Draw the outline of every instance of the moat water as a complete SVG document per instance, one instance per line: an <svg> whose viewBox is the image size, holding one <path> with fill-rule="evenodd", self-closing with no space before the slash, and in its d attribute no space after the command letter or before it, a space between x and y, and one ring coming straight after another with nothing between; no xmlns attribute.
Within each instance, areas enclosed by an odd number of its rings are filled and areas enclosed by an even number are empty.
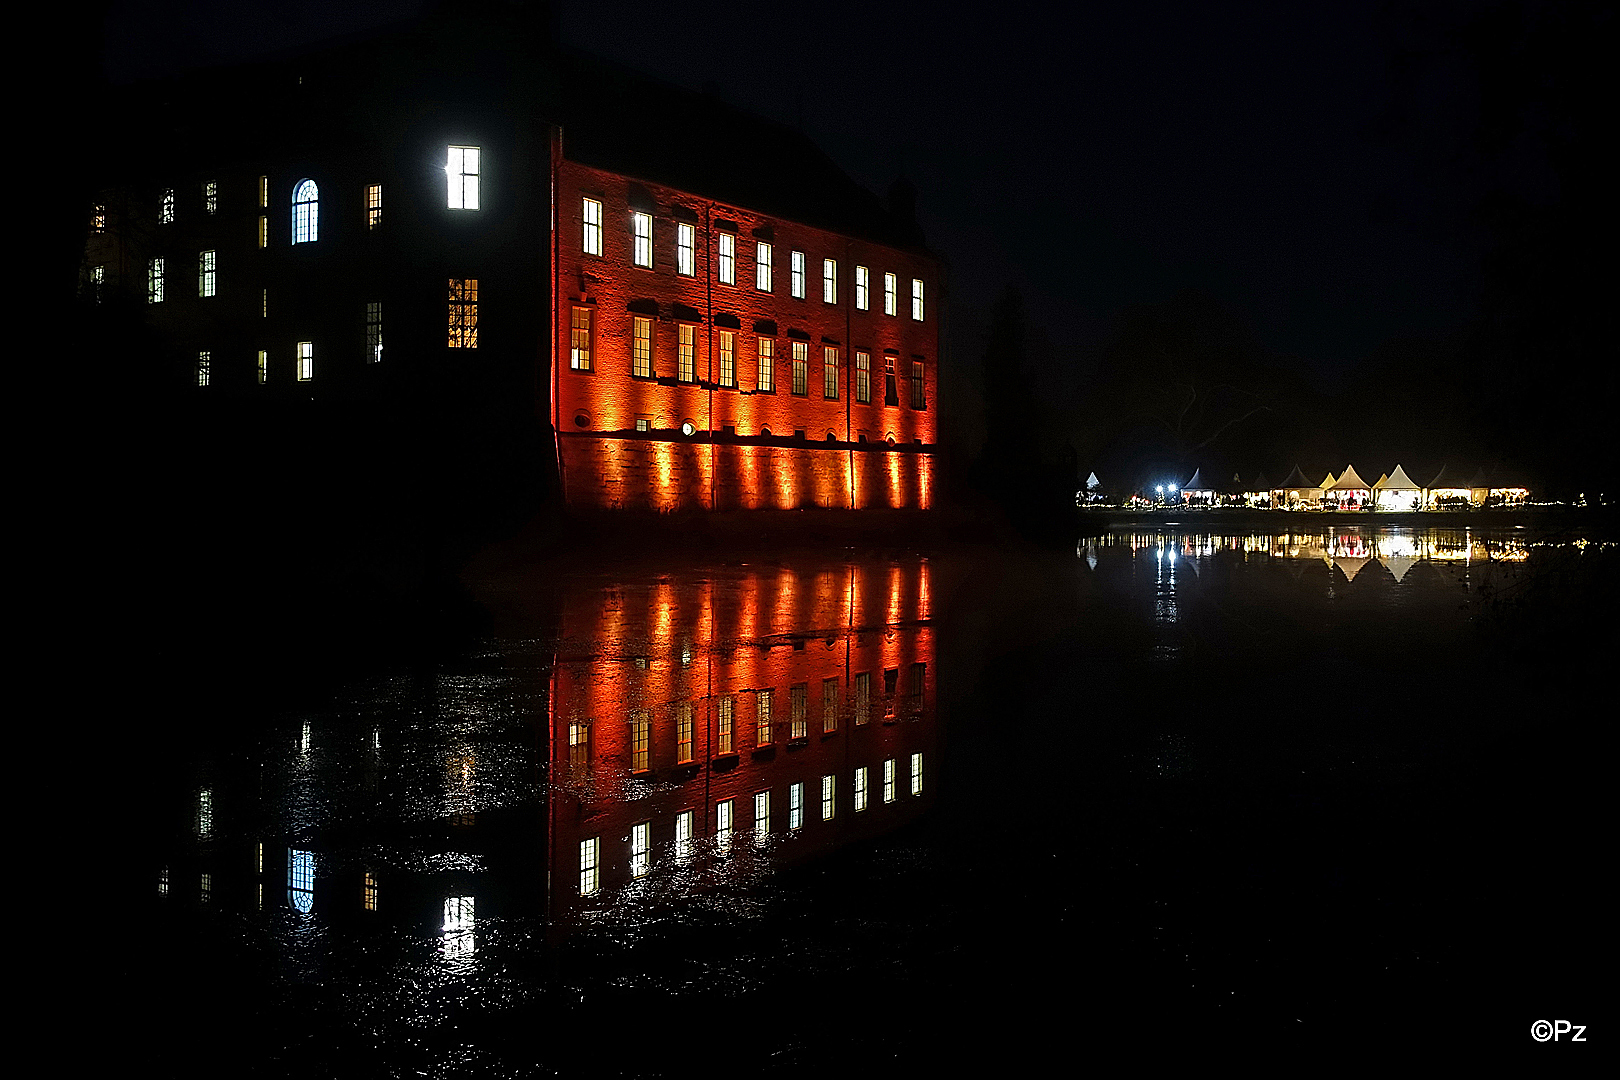
<svg viewBox="0 0 1620 1080"><path fill-rule="evenodd" d="M329 677L287 693L267 690L299 659L297 638L188 694L185 658L129 687L131 701L159 702L150 731L117 739L115 799L87 828L113 840L124 901L96 916L107 936L97 980L122 1061L153 1062L160 1074L520 1076L732 1072L1040 1060L1145 1038L1315 1043L1404 1037L1443 1018L1452 1039L1517 1046L1532 1020L1590 1014L1600 786L1609 770L1594 750L1619 548L1597 534L1347 527L1217 535L1171 526L1104 531L1060 552L888 552L500 571L471 582L477 630L393 656L326 662Z"/></svg>

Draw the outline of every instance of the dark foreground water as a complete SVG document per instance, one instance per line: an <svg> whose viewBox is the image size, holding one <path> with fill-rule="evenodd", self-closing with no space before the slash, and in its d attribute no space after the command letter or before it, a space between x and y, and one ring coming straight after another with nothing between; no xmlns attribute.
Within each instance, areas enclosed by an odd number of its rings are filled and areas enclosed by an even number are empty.
<svg viewBox="0 0 1620 1080"><path fill-rule="evenodd" d="M991 1068L1221 1045L1528 1047L1534 1019L1597 1023L1601 871L1616 550L1599 535L1360 529L1220 536L1169 528L1085 537L1065 553L861 553L487 572L462 631L353 661L304 655L323 612L251 635L227 674L196 672L181 654L127 679L106 805L82 829L94 976L82 1000L120 1059L168 1073L447 1076L746 1074L814 1067L908 1075L941 1065ZM110 849L118 884L98 894L95 849Z"/></svg>

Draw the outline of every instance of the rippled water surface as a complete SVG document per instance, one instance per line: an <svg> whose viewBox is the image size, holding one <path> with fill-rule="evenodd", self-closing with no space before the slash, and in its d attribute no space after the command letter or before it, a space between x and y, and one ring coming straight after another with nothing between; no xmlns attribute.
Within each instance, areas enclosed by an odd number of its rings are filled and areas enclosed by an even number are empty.
<svg viewBox="0 0 1620 1080"><path fill-rule="evenodd" d="M1082 536L1069 552L727 559L694 565L508 571L475 581L473 629L348 668L289 693L266 690L298 657L296 624L281 654L187 693L184 663L132 683L130 693L172 700L152 734L116 739L121 798L95 826L116 838L131 897L108 921L106 993L123 1001L123 1044L169 1071L321 1075L657 1075L709 1063L745 1073L843 1062L934 1063L971 1055L1034 1060L1155 1030L1312 1043L1364 1030L1370 1018L1446 1014L1469 1039L1516 1043L1532 1019L1594 1003L1582 954L1544 928L1593 920L1598 773L1588 689L1608 646L1616 550L1596 535L1357 528L1215 535L1170 526Z"/></svg>

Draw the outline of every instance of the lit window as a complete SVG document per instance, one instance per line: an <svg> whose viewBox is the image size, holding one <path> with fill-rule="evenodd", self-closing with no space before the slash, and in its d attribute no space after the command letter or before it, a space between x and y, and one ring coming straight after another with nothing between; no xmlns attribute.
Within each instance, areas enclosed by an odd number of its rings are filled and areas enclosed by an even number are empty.
<svg viewBox="0 0 1620 1080"><path fill-rule="evenodd" d="M580 863L579 892L581 896L593 895L600 889L599 869L600 837L594 837L580 842Z"/></svg>
<svg viewBox="0 0 1620 1080"><path fill-rule="evenodd" d="M790 258L790 287L791 295L795 298L803 299L806 295L806 262L805 253L798 251L792 251Z"/></svg>
<svg viewBox="0 0 1620 1080"><path fill-rule="evenodd" d="M693 760L693 705L687 701L676 705L676 725L677 763L687 763Z"/></svg>
<svg viewBox="0 0 1620 1080"><path fill-rule="evenodd" d="M897 276L892 273L884 273L884 314L892 316L897 315Z"/></svg>
<svg viewBox="0 0 1620 1080"><path fill-rule="evenodd" d="M857 265L855 272L855 305L858 310L869 310L869 272L867 267Z"/></svg>
<svg viewBox="0 0 1620 1080"><path fill-rule="evenodd" d="M317 241L318 236L318 218L319 198L318 187L313 180L305 179L295 187L294 195L293 244Z"/></svg>
<svg viewBox="0 0 1620 1080"><path fill-rule="evenodd" d="M653 264L652 231L652 217L648 213L632 212L631 217L633 248L633 265L640 267L652 268Z"/></svg>
<svg viewBox="0 0 1620 1080"><path fill-rule="evenodd" d="M199 351L196 368L197 384L200 388L210 385L211 369L211 351Z"/></svg>
<svg viewBox="0 0 1620 1080"><path fill-rule="evenodd" d="M677 326L677 378L679 382L689 383L695 381L695 327L691 324L682 323Z"/></svg>
<svg viewBox="0 0 1620 1080"><path fill-rule="evenodd" d="M148 271L148 303L161 303L164 299L164 260L160 258L150 259Z"/></svg>
<svg viewBox="0 0 1620 1080"><path fill-rule="evenodd" d="M650 870L650 822L644 822L632 826L631 833L630 871L632 879L644 876Z"/></svg>
<svg viewBox="0 0 1620 1080"><path fill-rule="evenodd" d="M642 316L633 316L632 352L632 372L634 376L648 378L652 377L652 342L653 322L651 318Z"/></svg>
<svg viewBox="0 0 1620 1080"><path fill-rule="evenodd" d="M261 289L261 318L268 318L268 289Z"/></svg>
<svg viewBox="0 0 1620 1080"><path fill-rule="evenodd" d="M578 767L586 764L588 758L589 730L587 723L574 721L569 723L569 763L571 767Z"/></svg>
<svg viewBox="0 0 1620 1080"><path fill-rule="evenodd" d="M803 806L804 786L802 782L797 782L789 785L789 830L797 830L803 826Z"/></svg>
<svg viewBox="0 0 1620 1080"><path fill-rule="evenodd" d="M855 768L853 786L853 809L857 812L864 811L868 804L868 769L863 766Z"/></svg>
<svg viewBox="0 0 1620 1080"><path fill-rule="evenodd" d="M722 330L718 332L719 367L718 376L719 386L735 388L736 384L735 355L735 335L732 331Z"/></svg>
<svg viewBox="0 0 1620 1080"><path fill-rule="evenodd" d="M203 199L205 212L211 215L217 212L218 191L217 182L212 180L204 183L203 188Z"/></svg>
<svg viewBox="0 0 1620 1080"><path fill-rule="evenodd" d="M479 193L480 163L480 148L471 146L449 146L446 170L448 181L448 209L478 210L480 206Z"/></svg>
<svg viewBox="0 0 1620 1080"><path fill-rule="evenodd" d="M686 860L691 854L695 812L689 809L678 813L675 819L675 838L673 854L677 860Z"/></svg>
<svg viewBox="0 0 1620 1080"><path fill-rule="evenodd" d="M447 314L448 332L447 343L450 348L476 348L478 343L478 279L448 279L448 299Z"/></svg>
<svg viewBox="0 0 1620 1080"><path fill-rule="evenodd" d="M366 352L368 361L374 363L381 361L383 349L382 307L381 302L368 302L366 306Z"/></svg>
<svg viewBox="0 0 1620 1080"><path fill-rule="evenodd" d="M297 377L299 381L310 381L313 377L313 347L312 342L298 342L297 347Z"/></svg>
<svg viewBox="0 0 1620 1080"><path fill-rule="evenodd" d="M835 794L836 782L834 774L822 775L821 782L821 816L823 821L833 820L835 814Z"/></svg>
<svg viewBox="0 0 1620 1080"><path fill-rule="evenodd" d="M216 252L212 251L199 252L199 261L198 265L199 275L198 281L200 297L212 297L216 295Z"/></svg>
<svg viewBox="0 0 1620 1080"><path fill-rule="evenodd" d="M871 358L869 353L864 351L855 351L855 396L858 403L871 404Z"/></svg>
<svg viewBox="0 0 1620 1080"><path fill-rule="evenodd" d="M258 382L261 386L267 382L268 357L268 351L260 349L257 353L257 372Z"/></svg>
<svg viewBox="0 0 1620 1080"><path fill-rule="evenodd" d="M839 398L839 351L836 347L823 346L823 383L824 399L835 400Z"/></svg>
<svg viewBox="0 0 1620 1080"><path fill-rule="evenodd" d="M772 291L772 245L759 241L756 245L756 288L761 291Z"/></svg>
<svg viewBox="0 0 1620 1080"><path fill-rule="evenodd" d="M261 250L268 247L268 215L259 215L258 220L258 228L257 232L258 246Z"/></svg>
<svg viewBox="0 0 1620 1080"><path fill-rule="evenodd" d="M871 676L869 672L861 672L854 675L855 711L855 724L858 726L866 724L870 718L871 688Z"/></svg>
<svg viewBox="0 0 1620 1080"><path fill-rule="evenodd" d="M635 422L635 430L639 432L646 432L650 431L651 420L647 417L638 417Z"/></svg>
<svg viewBox="0 0 1620 1080"><path fill-rule="evenodd" d="M376 879L370 871L366 871L363 876L362 891L362 897L363 909L369 911L376 911L378 907L378 888Z"/></svg>
<svg viewBox="0 0 1620 1080"><path fill-rule="evenodd" d="M765 392L774 392L774 339L766 338L758 338L758 359L757 390Z"/></svg>
<svg viewBox="0 0 1620 1080"><path fill-rule="evenodd" d="M757 701L756 746L765 746L771 744L773 736L774 689L769 689L758 692Z"/></svg>
<svg viewBox="0 0 1620 1080"><path fill-rule="evenodd" d="M791 343L792 357L792 393L796 396L807 396L808 374L808 343L796 340Z"/></svg>
<svg viewBox="0 0 1620 1080"><path fill-rule="evenodd" d="M592 334L593 312L589 307L574 306L571 313L570 365L573 370L589 372L593 370L592 361Z"/></svg>
<svg viewBox="0 0 1620 1080"><path fill-rule="evenodd" d="M832 259L823 259L823 297L824 303L831 304L837 303L837 262Z"/></svg>
<svg viewBox="0 0 1620 1080"><path fill-rule="evenodd" d="M307 914L312 911L315 864L314 853L307 851L289 850L288 867L288 891L290 904L297 911Z"/></svg>
<svg viewBox="0 0 1620 1080"><path fill-rule="evenodd" d="M923 788L923 756L921 752L911 754L910 763L910 793L914 796L921 795Z"/></svg>
<svg viewBox="0 0 1620 1080"><path fill-rule="evenodd" d="M695 275L695 227L686 223L677 223L677 274L689 276Z"/></svg>
<svg viewBox="0 0 1620 1080"><path fill-rule="evenodd" d="M382 214L382 184L372 184L367 186L366 191L367 223L369 229L375 229L380 226Z"/></svg>
<svg viewBox="0 0 1620 1080"><path fill-rule="evenodd" d="M199 838L204 839L211 839L213 832L213 818L212 793L210 788L201 788L198 793L196 821L196 831Z"/></svg>
<svg viewBox="0 0 1620 1080"><path fill-rule="evenodd" d="M262 209L267 209L269 205L269 191L268 176L260 176L258 179L258 206Z"/></svg>
<svg viewBox="0 0 1620 1080"><path fill-rule="evenodd" d="M445 897L441 929L444 936L444 949L446 957L460 957L469 955L474 951L475 899L469 895Z"/></svg>
<svg viewBox="0 0 1620 1080"><path fill-rule="evenodd" d="M92 231L96 233L105 233L107 226L107 217L105 204L99 203L94 204L92 220Z"/></svg>
<svg viewBox="0 0 1620 1080"><path fill-rule="evenodd" d="M892 803L895 799L896 759L890 758L883 762L882 798L885 803Z"/></svg>
<svg viewBox="0 0 1620 1080"><path fill-rule="evenodd" d="M735 701L733 697L728 696L717 699L717 715L718 741L717 752L722 755L732 754L733 750L733 736Z"/></svg>
<svg viewBox="0 0 1620 1080"><path fill-rule="evenodd" d="M718 274L720 283L728 285L734 285L736 281L735 266L735 249L736 239L735 235L727 232L721 232L718 239Z"/></svg>
<svg viewBox="0 0 1620 1080"><path fill-rule="evenodd" d="M729 849L733 825L734 800L722 800L716 804L716 827L715 836L717 849L723 852Z"/></svg>
<svg viewBox="0 0 1620 1080"><path fill-rule="evenodd" d="M807 736L807 684L800 683L790 687L790 738L795 739L801 739Z"/></svg>
<svg viewBox="0 0 1620 1080"><path fill-rule="evenodd" d="M911 306L911 318L915 321L924 321L924 286L922 280L913 278L912 283Z"/></svg>
<svg viewBox="0 0 1620 1080"><path fill-rule="evenodd" d="M207 904L211 902L212 884L212 874L204 871L200 876L200 903Z"/></svg>
<svg viewBox="0 0 1620 1080"><path fill-rule="evenodd" d="M106 276L104 265L98 265L92 268L91 275L92 294L94 300L97 304L102 303Z"/></svg>
<svg viewBox="0 0 1620 1080"><path fill-rule="evenodd" d="M837 731L839 707L839 688L838 679L835 677L823 679L822 709L823 733Z"/></svg>
<svg viewBox="0 0 1620 1080"><path fill-rule="evenodd" d="M756 838L762 839L768 836L770 829L770 791L763 791L755 794L754 799L754 830Z"/></svg>
<svg viewBox="0 0 1620 1080"><path fill-rule="evenodd" d="M924 371L924 364L920 361L913 361L911 365L911 408L918 410L926 409L926 395Z"/></svg>
<svg viewBox="0 0 1620 1080"><path fill-rule="evenodd" d="M645 710L632 710L630 716L631 727L632 771L637 773L649 771L650 763L650 731L651 725L650 714Z"/></svg>
<svg viewBox="0 0 1620 1080"><path fill-rule="evenodd" d="M598 200L584 198L582 206L582 249L584 253L597 256L602 255L602 203Z"/></svg>
<svg viewBox="0 0 1620 1080"><path fill-rule="evenodd" d="M173 223L175 216L175 189L166 189L163 193L160 200L159 219L159 224L168 224Z"/></svg>

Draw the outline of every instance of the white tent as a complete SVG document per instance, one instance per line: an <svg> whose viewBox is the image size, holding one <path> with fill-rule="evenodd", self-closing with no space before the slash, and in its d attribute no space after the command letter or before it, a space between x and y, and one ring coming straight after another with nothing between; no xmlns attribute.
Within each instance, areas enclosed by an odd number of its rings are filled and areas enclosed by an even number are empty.
<svg viewBox="0 0 1620 1080"><path fill-rule="evenodd" d="M1370 501L1372 494L1371 486L1361 479L1352 466L1347 465L1346 469L1337 479L1323 485L1325 499L1341 506L1365 507Z"/></svg>
<svg viewBox="0 0 1620 1080"><path fill-rule="evenodd" d="M1196 470L1192 478L1182 485L1181 490L1183 498L1186 502L1207 505L1211 504L1214 500L1215 493L1213 487L1202 478L1201 470Z"/></svg>
<svg viewBox="0 0 1620 1080"><path fill-rule="evenodd" d="M1283 483L1273 491L1273 504L1278 507L1303 506L1317 506L1321 499L1321 485L1312 483L1306 479L1301 468L1296 464Z"/></svg>
<svg viewBox="0 0 1620 1080"><path fill-rule="evenodd" d="M1402 466L1398 464L1392 474L1375 484L1373 492L1374 507L1381 510L1415 510L1421 506L1422 489L1409 479Z"/></svg>

